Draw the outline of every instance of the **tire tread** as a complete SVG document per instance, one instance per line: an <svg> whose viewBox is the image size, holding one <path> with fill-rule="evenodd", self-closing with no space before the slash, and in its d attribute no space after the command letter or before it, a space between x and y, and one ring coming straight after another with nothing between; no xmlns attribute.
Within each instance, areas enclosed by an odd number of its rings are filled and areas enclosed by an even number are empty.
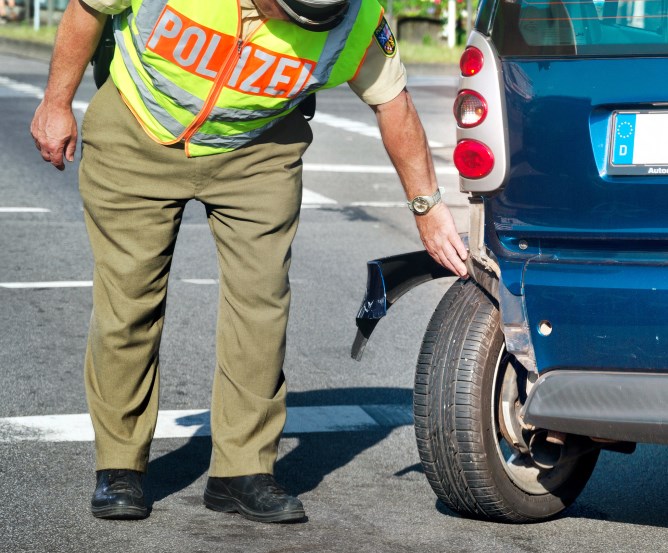
<svg viewBox="0 0 668 553"><path fill-rule="evenodd" d="M520 512L500 491L490 467L480 430L485 423L481 407L483 399L483 368L489 365L489 356L498 354L503 344L498 309L487 294L473 280L458 280L444 295L432 316L425 333L416 368L414 387L414 423L418 450L425 474L435 494L448 508L469 517L508 522L530 522L547 517L537 515L533 517Z"/></svg>

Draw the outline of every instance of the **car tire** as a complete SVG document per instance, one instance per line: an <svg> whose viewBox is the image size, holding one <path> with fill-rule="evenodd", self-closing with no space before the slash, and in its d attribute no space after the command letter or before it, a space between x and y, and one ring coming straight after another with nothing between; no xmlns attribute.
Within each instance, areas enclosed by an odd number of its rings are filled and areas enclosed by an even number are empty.
<svg viewBox="0 0 668 553"><path fill-rule="evenodd" d="M506 350L497 304L471 279L457 281L445 294L432 317L424 337L416 371L414 394L414 421L419 454L427 479L439 499L450 509L464 516L495 521L521 523L548 519L561 512L575 500L586 484L595 466L599 453L599 448L592 448L547 468L539 468L530 453L519 451L506 440L500 426L500 391L511 382L520 390L523 376L525 389L527 372ZM512 404L521 407L521 392ZM530 434L541 431L533 428Z"/></svg>

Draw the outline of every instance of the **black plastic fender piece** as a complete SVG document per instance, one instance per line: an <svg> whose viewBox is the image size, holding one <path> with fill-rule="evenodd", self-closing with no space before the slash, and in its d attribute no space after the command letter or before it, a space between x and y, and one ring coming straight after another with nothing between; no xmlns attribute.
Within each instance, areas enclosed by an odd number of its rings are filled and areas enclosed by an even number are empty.
<svg viewBox="0 0 668 553"><path fill-rule="evenodd" d="M389 308L402 296L413 288L421 284L438 278L451 277L456 275L433 260L427 252L423 250L374 260L367 262L367 283L366 292L356 318L357 332L351 351L352 359L361 360L367 342L379 320L385 316Z"/></svg>

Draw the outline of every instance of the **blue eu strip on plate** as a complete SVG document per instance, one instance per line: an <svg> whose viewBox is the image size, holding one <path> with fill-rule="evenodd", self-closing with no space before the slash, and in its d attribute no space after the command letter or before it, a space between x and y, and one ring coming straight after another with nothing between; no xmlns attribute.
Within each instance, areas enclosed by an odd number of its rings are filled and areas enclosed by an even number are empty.
<svg viewBox="0 0 668 553"><path fill-rule="evenodd" d="M618 113L615 118L615 123L614 138L613 142L614 146L612 162L615 165L633 165L634 144L636 132L636 118L637 114L633 113Z"/></svg>

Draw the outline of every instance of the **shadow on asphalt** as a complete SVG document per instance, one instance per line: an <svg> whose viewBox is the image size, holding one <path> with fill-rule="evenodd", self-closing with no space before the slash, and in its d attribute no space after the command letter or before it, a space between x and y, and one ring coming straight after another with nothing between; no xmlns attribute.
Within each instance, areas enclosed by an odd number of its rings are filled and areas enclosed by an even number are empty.
<svg viewBox="0 0 668 553"><path fill-rule="evenodd" d="M284 437L298 438L298 445L278 461L275 468L276 479L291 493L298 495L315 489L325 476L346 465L362 452L384 440L399 424L391 424L364 431L356 431L284 434ZM149 465L147 478L152 502L159 501L190 486L207 471L211 453L211 439L207 436L195 436L179 448L151 461ZM412 390L403 388L347 388L288 393L287 407L346 405L394 405L409 406L412 401ZM399 472L421 471L420 465L414 465Z"/></svg>
<svg viewBox="0 0 668 553"><path fill-rule="evenodd" d="M607 452L603 453L586 488L574 504L556 518L588 519L667 528L666 513L668 491L668 481L665 477L665 467L668 461L668 449L664 446L640 445L636 453L630 456ZM385 439L398 425L387 425L364 431L285 434L285 437L298 438L298 445L278 460L276 467L277 480L291 493L299 495L315 489L327 475L348 464L357 456ZM148 487L151 502L157 502L188 487L204 475L208 469L211 451L211 440L207 435L192 438L182 446L149 462ZM288 393L288 407L346 405L395 405L406 407L412 403L412 390L401 388L341 388L341 389ZM445 516L462 518L436 499L433 507ZM400 477L412 472L423 472L420 463L404 467L393 476Z"/></svg>

